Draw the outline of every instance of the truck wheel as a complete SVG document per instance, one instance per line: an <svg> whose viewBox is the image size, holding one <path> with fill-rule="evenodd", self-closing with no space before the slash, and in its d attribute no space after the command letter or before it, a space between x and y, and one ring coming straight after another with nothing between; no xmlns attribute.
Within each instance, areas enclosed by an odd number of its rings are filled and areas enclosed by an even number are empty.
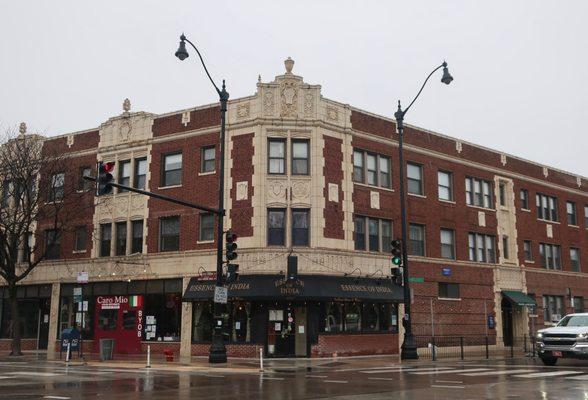
<svg viewBox="0 0 588 400"><path fill-rule="evenodd" d="M557 358L555 357L541 357L542 362L547 366L554 366L557 362Z"/></svg>

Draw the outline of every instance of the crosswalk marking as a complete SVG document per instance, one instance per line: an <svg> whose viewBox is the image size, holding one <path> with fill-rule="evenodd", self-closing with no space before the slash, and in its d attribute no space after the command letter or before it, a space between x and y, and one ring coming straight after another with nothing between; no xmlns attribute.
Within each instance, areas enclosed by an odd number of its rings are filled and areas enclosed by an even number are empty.
<svg viewBox="0 0 588 400"><path fill-rule="evenodd" d="M529 373L536 372L536 370L528 369L520 369L518 370L510 370L488 371L484 372L468 373L462 373L459 375L470 376L483 376L504 375L516 374Z"/></svg>
<svg viewBox="0 0 588 400"><path fill-rule="evenodd" d="M445 388L460 389L464 389L465 387L466 386L450 385L431 385L431 387L436 388Z"/></svg>
<svg viewBox="0 0 588 400"><path fill-rule="evenodd" d="M19 371L17 372L8 372L7 375L12 375L33 376L52 377L58 376L61 375L56 373L42 372L35 372Z"/></svg>
<svg viewBox="0 0 588 400"><path fill-rule="evenodd" d="M369 374L391 373L400 372L426 371L431 371L435 370L437 371L446 370L450 370L454 368L444 367L435 367L433 368L413 368L401 370L380 369L376 370L363 370L359 371L360 373Z"/></svg>
<svg viewBox="0 0 588 400"><path fill-rule="evenodd" d="M535 378L550 377L555 376L576 375L581 374L581 372L575 371L554 371L550 372L547 372L533 373L521 375L515 375L515 377L524 378Z"/></svg>
<svg viewBox="0 0 588 400"><path fill-rule="evenodd" d="M327 378L327 375L306 375L307 378Z"/></svg>
<svg viewBox="0 0 588 400"><path fill-rule="evenodd" d="M323 382L328 383L340 383L345 384L349 382L345 380L346 381L340 380L323 380Z"/></svg>
<svg viewBox="0 0 588 400"><path fill-rule="evenodd" d="M410 374L419 375L424 375L445 374L458 373L471 372L475 372L488 371L491 369L485 368L475 368L471 369L459 369L455 370L433 371L423 371L425 372L418 371L410 372Z"/></svg>
<svg viewBox="0 0 588 400"><path fill-rule="evenodd" d="M377 377L369 377L366 379L371 380L380 380L391 381L395 381L398 379L394 378Z"/></svg>
<svg viewBox="0 0 588 400"><path fill-rule="evenodd" d="M577 375L579 376L567 377L564 379L579 380L588 380L588 375Z"/></svg>
<svg viewBox="0 0 588 400"><path fill-rule="evenodd" d="M70 397L58 396L54 396L49 395L42 397L45 399L65 400L68 400L72 398Z"/></svg>

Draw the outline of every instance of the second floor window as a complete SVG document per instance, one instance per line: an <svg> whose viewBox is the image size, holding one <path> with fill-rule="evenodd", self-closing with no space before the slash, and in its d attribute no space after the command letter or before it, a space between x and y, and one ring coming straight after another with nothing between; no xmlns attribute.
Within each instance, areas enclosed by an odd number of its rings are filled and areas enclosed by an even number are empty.
<svg viewBox="0 0 588 400"><path fill-rule="evenodd" d="M127 231L127 225L126 221L124 222L117 222L115 226L116 226L116 242L115 253L117 256L126 255Z"/></svg>
<svg viewBox="0 0 588 400"><path fill-rule="evenodd" d="M309 227L310 223L309 216L309 210L302 210L296 209L292 211L292 246L309 246Z"/></svg>
<svg viewBox="0 0 588 400"><path fill-rule="evenodd" d="M523 244L524 244L524 257L525 261L533 261L532 244L532 242L527 240L525 240Z"/></svg>
<svg viewBox="0 0 588 400"><path fill-rule="evenodd" d="M159 246L161 252L172 251L178 251L180 248L180 218L177 216L170 217L160 218L160 237Z"/></svg>
<svg viewBox="0 0 588 400"><path fill-rule="evenodd" d="M438 195L439 199L444 200L451 201L453 200L452 177L452 173L444 171L438 171Z"/></svg>
<svg viewBox="0 0 588 400"><path fill-rule="evenodd" d="M409 163L407 165L407 192L413 194L420 195L424 195L423 180L423 169L422 165Z"/></svg>
<svg viewBox="0 0 588 400"><path fill-rule="evenodd" d="M201 153L201 172L205 173L207 172L211 172L215 171L215 148L216 147L212 146L202 148Z"/></svg>
<svg viewBox="0 0 588 400"><path fill-rule="evenodd" d="M112 227L110 223L105 224L100 224L100 257L109 257L110 255L111 245Z"/></svg>
<svg viewBox="0 0 588 400"><path fill-rule="evenodd" d="M48 196L48 202L60 201L63 199L64 195L65 173L62 172L52 175L51 180L51 185Z"/></svg>
<svg viewBox="0 0 588 400"><path fill-rule="evenodd" d="M580 272L580 252L578 248L570 248L570 255L571 267L572 271L576 272Z"/></svg>
<svg viewBox="0 0 588 400"><path fill-rule="evenodd" d="M558 322L562 317L565 313L563 298L563 296L559 296L543 295L543 316L545 322Z"/></svg>
<svg viewBox="0 0 588 400"><path fill-rule="evenodd" d="M466 189L466 204L486 208L493 208L493 192L491 182L484 180L470 177L466 177L465 183Z"/></svg>
<svg viewBox="0 0 588 400"><path fill-rule="evenodd" d="M87 227L85 226L80 226L75 229L74 240L74 251L84 251L86 250L87 238Z"/></svg>
<svg viewBox="0 0 588 400"><path fill-rule="evenodd" d="M441 229L440 231L441 253L441 257L447 259L455 259L455 234L454 230L450 229Z"/></svg>
<svg viewBox="0 0 588 400"><path fill-rule="evenodd" d="M117 183L122 184L120 185L130 186L131 180L131 160L127 160L119 162L118 170L119 174ZM126 191L125 189L119 188L118 190L120 194L121 193Z"/></svg>
<svg viewBox="0 0 588 400"><path fill-rule="evenodd" d="M268 160L268 174L285 174L285 139L269 139L268 144L269 148L268 153L269 153Z"/></svg>
<svg viewBox="0 0 588 400"><path fill-rule="evenodd" d="M142 253L143 249L143 220L133 220L131 223L132 236L131 251L132 254L137 253Z"/></svg>
<svg viewBox="0 0 588 400"><path fill-rule="evenodd" d="M133 184L135 188L144 190L146 186L147 162L147 158L139 158L135 160L135 172Z"/></svg>
<svg viewBox="0 0 588 400"><path fill-rule="evenodd" d="M84 176L91 176L92 174L92 169L89 167L85 166L80 168L80 179L78 183L78 190L87 190L92 189L95 185L93 182L88 180L84 179Z"/></svg>
<svg viewBox="0 0 588 400"><path fill-rule="evenodd" d="M274 245L281 246L285 245L285 209L269 209L268 212L268 239L267 241L268 245Z"/></svg>
<svg viewBox="0 0 588 400"><path fill-rule="evenodd" d="M385 156L356 149L353 154L353 162L354 166L353 173L353 181L360 183L387 188L391 188L390 158Z"/></svg>
<svg viewBox="0 0 588 400"><path fill-rule="evenodd" d="M469 257L470 261L482 262L489 263L495 263L496 258L495 255L495 240L494 236L476 233L469 233L468 238Z"/></svg>
<svg viewBox="0 0 588 400"><path fill-rule="evenodd" d="M409 224L409 242L408 253L412 255L425 256L425 226L418 224Z"/></svg>
<svg viewBox="0 0 588 400"><path fill-rule="evenodd" d="M58 230L54 229L45 231L45 248L46 256L45 256L47 260L54 260L60 258L60 236Z"/></svg>
<svg viewBox="0 0 588 400"><path fill-rule="evenodd" d="M214 241L214 215L209 213L205 214L200 214L199 235L199 241Z"/></svg>
<svg viewBox="0 0 588 400"><path fill-rule="evenodd" d="M526 189L521 189L520 191L520 195L521 209L529 210L528 194L528 190Z"/></svg>
<svg viewBox="0 0 588 400"><path fill-rule="evenodd" d="M459 284L453 283L449 283L439 282L438 285L438 297L440 298L451 299L458 299L460 298L459 289Z"/></svg>
<svg viewBox="0 0 588 400"><path fill-rule="evenodd" d="M573 312L576 313L583 313L584 311L584 298L582 297L575 296L572 298L572 302Z"/></svg>
<svg viewBox="0 0 588 400"><path fill-rule="evenodd" d="M537 216L540 219L551 221L558 221L557 204L557 199L554 197L541 194L537 192L536 197Z"/></svg>
<svg viewBox="0 0 588 400"><path fill-rule="evenodd" d="M162 181L161 187L179 185L182 183L182 153L177 153L173 154L163 155L163 162Z"/></svg>
<svg viewBox="0 0 588 400"><path fill-rule="evenodd" d="M568 225L577 225L576 206L577 205L573 202L570 201L566 202L567 221Z"/></svg>
<svg viewBox="0 0 588 400"><path fill-rule="evenodd" d="M548 269L561 270L561 250L560 246L551 244L540 243L540 249L541 263L542 267Z"/></svg>
<svg viewBox="0 0 588 400"><path fill-rule="evenodd" d="M309 154L309 140L292 140L292 175L309 175L309 165L310 161Z"/></svg>
<svg viewBox="0 0 588 400"><path fill-rule="evenodd" d="M391 221L387 220L359 216L354 217L354 232L355 250L366 250L378 252L390 252L392 230ZM366 238L366 232L368 233Z"/></svg>

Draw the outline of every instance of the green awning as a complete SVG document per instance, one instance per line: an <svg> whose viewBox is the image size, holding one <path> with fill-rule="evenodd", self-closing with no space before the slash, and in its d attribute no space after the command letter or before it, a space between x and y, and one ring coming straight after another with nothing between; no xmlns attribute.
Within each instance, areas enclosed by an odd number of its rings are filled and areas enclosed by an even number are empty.
<svg viewBox="0 0 588 400"><path fill-rule="evenodd" d="M502 291L502 294L510 301L514 304L521 306L536 306L536 303L534 299L526 294L519 291Z"/></svg>

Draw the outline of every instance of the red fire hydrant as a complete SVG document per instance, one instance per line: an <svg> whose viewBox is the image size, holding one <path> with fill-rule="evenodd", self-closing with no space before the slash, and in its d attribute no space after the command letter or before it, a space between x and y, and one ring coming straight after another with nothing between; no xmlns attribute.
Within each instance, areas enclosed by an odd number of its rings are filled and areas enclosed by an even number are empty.
<svg viewBox="0 0 588 400"><path fill-rule="evenodd" d="M174 360L174 354L172 350L170 349L164 349L163 352L166 358L166 361L169 362L173 362Z"/></svg>

